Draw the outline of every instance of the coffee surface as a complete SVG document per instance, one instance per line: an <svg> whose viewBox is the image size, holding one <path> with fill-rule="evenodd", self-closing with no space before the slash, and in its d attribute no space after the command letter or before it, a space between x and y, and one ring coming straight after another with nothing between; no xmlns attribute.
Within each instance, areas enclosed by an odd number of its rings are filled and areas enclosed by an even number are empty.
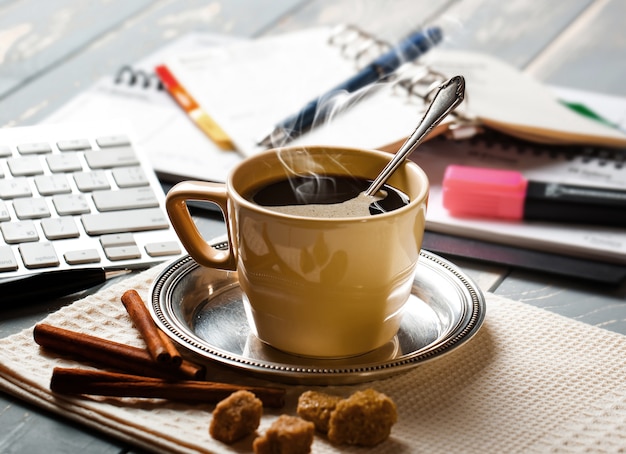
<svg viewBox="0 0 626 454"><path fill-rule="evenodd" d="M380 192L372 197L363 194L371 184L371 180L345 176L306 176L280 180L266 185L251 191L247 198L256 203L279 212L301 216L330 218L351 217L358 217L378 214L394 210L408 204L409 200L405 194L388 185L384 185Z"/></svg>

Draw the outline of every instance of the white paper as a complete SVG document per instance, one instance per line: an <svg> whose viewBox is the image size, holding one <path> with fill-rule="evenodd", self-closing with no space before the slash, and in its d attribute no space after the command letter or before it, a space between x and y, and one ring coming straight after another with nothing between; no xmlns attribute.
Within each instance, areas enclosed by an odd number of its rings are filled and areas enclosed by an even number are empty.
<svg viewBox="0 0 626 454"><path fill-rule="evenodd" d="M157 90L153 82L149 87L142 87L140 83L129 86L127 78L118 83L112 76L103 78L88 89L80 93L46 119L47 122L103 121L124 118L131 124L135 133L136 143L145 151L152 166L161 179L176 181L184 179L193 179L209 181L224 182L229 172L243 158L237 152L220 150L193 122L176 103L165 90ZM234 39L219 35L197 33L184 36L152 55L132 66L133 71L142 70L147 74L153 74L153 68L169 56L182 52L187 52L233 42Z"/></svg>

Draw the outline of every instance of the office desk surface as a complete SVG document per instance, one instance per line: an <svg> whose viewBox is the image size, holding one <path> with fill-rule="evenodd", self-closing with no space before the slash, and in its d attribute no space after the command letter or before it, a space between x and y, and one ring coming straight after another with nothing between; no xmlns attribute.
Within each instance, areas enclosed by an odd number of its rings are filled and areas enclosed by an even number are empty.
<svg viewBox="0 0 626 454"><path fill-rule="evenodd" d="M360 25L391 41L417 26L436 24L446 27L446 46L489 53L503 59L549 84L626 97L626 33L623 23L626 12L626 3L619 0L562 0L551 2L480 0L439 1L415 0L225 0L221 1L113 0L57 0L51 3L32 0L0 1L0 123L3 127L36 124L102 76L113 74L119 67L136 61L189 31L209 31L245 37L256 37L319 24L350 22ZM467 260L455 260L484 290L558 313L606 329L626 334L626 283L610 288L539 273L483 264ZM0 398L0 452L72 452L95 453L139 452L131 447L2 394ZM18 309L3 309L0 318L0 336L7 336L32 325L57 308L73 300L67 299L37 302ZM202 230L209 236L221 234L225 228L220 218L208 215L198 219Z"/></svg>

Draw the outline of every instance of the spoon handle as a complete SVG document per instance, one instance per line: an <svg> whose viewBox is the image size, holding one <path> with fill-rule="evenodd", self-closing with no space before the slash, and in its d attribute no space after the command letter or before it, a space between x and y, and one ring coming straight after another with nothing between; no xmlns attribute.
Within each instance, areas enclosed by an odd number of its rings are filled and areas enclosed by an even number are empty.
<svg viewBox="0 0 626 454"><path fill-rule="evenodd" d="M418 125L415 130L396 153L392 160L389 162L365 192L366 195L371 196L377 193L391 175L396 169L415 149L433 129L454 109L461 103L464 98L465 86L465 80L463 76L457 75L440 85L422 120Z"/></svg>

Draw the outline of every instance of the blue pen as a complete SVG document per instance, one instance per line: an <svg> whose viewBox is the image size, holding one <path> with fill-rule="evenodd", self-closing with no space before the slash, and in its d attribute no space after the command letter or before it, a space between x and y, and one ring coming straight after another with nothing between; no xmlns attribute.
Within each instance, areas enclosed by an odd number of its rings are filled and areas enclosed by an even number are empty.
<svg viewBox="0 0 626 454"><path fill-rule="evenodd" d="M312 126L321 100L329 98L336 94L343 92L352 93L359 89L374 83L389 75L405 62L414 60L442 40L442 30L438 27L433 27L412 34L388 52L376 59L359 72L324 95L316 98L305 105L303 109L285 119L274 127L273 131L257 143L265 148L274 144L281 144L307 130Z"/></svg>

